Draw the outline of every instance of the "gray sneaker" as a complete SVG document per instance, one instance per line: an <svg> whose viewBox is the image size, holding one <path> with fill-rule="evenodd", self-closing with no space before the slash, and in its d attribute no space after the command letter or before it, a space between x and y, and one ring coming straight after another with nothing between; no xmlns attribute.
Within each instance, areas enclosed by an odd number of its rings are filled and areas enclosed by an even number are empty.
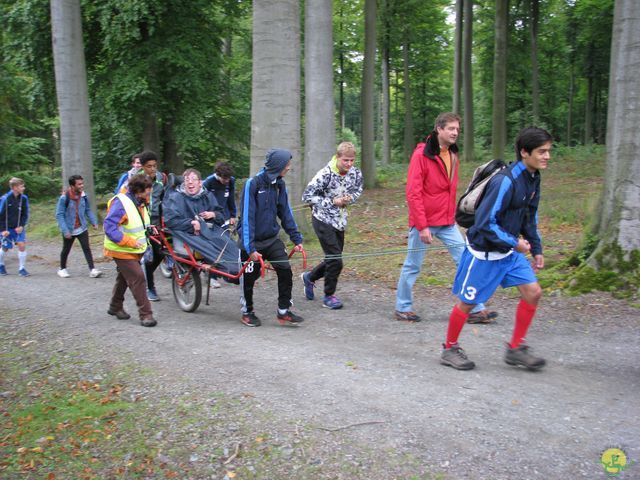
<svg viewBox="0 0 640 480"><path fill-rule="evenodd" d="M440 363L443 365L450 366L456 369L461 370L469 370L475 368L475 363L468 359L462 348L457 345L453 345L449 348L444 348L443 344L443 351L441 357Z"/></svg>
<svg viewBox="0 0 640 480"><path fill-rule="evenodd" d="M546 362L543 358L532 355L529 351L529 346L522 344L515 348L511 348L507 343L507 348L505 356L505 362L510 365L521 365L531 370L537 370L545 366Z"/></svg>

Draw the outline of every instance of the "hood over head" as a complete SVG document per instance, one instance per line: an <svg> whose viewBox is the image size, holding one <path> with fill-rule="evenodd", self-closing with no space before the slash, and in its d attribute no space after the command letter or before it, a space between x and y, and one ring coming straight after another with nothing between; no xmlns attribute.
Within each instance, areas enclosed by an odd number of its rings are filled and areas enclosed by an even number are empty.
<svg viewBox="0 0 640 480"><path fill-rule="evenodd" d="M272 149L266 154L265 161L265 165L264 170L270 182L273 182L292 159L292 154L287 149Z"/></svg>

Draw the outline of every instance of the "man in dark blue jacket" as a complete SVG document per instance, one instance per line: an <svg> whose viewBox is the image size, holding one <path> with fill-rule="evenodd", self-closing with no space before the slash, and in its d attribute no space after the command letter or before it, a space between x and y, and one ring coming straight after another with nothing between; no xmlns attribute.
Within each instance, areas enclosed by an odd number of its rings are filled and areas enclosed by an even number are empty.
<svg viewBox="0 0 640 480"><path fill-rule="evenodd" d="M25 267L27 255L26 248L26 229L29 219L29 203L27 195L24 194L25 186L24 180L16 177L12 177L9 182L10 190L4 195L0 197L0 275L8 275L4 263L4 256L7 251L12 248L14 243L18 246L19 275L25 277L30 275Z"/></svg>
<svg viewBox="0 0 640 480"><path fill-rule="evenodd" d="M240 238L242 260L252 260L241 279L243 293L242 302L242 321L246 326L256 327L262 324L253 311L253 286L260 274L260 266L258 262L260 257L272 263L278 278L278 302L277 319L282 324L298 324L304 319L290 311L293 283L291 267L284 244L278 237L281 226L289 236L299 252L302 248L302 236L299 232L288 202L288 196L285 183L283 178L289 170L292 157L291 153L284 149L273 149L266 154L265 167L245 183L241 204L241 219L238 230Z"/></svg>
<svg viewBox="0 0 640 480"><path fill-rule="evenodd" d="M214 173L205 179L202 184L204 188L213 193L218 203L222 209L224 223L223 227L235 225L237 212L235 198L235 180L232 167L226 162L217 162ZM210 277L210 287L220 289L221 285L218 281L216 276L212 274Z"/></svg>
<svg viewBox="0 0 640 480"><path fill-rule="evenodd" d="M215 167L214 173L206 178L203 182L203 187L214 194L218 203L223 208L223 219L230 225L234 225L236 220L237 213L235 199L235 180L232 167L226 162L218 162Z"/></svg>
<svg viewBox="0 0 640 480"><path fill-rule="evenodd" d="M468 371L476 366L458 345L458 337L474 305L489 299L498 287L517 287L522 296L516 310L515 326L511 342L507 346L505 362L511 365L522 365L531 370L537 370L545 365L545 360L531 354L524 340L537 308L542 292L535 273L544 266L541 241L537 229L537 212L540 195L540 170L546 169L552 146L552 137L547 131L534 127L522 129L515 143L517 161L492 178L486 189L485 194L476 212L474 224L467 233L468 244L459 263L452 291L459 299L450 316L446 340L441 358L441 364ZM524 255L530 252L533 258L533 268Z"/></svg>

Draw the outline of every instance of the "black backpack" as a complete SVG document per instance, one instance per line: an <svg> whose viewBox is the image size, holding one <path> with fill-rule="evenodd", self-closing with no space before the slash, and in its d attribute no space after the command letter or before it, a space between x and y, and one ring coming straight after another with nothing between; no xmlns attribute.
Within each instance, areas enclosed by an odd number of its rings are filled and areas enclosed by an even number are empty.
<svg viewBox="0 0 640 480"><path fill-rule="evenodd" d="M474 224L475 218L475 213L484 195L485 189L491 178L508 166L500 159L495 159L477 167L469 184L465 192L460 198L457 204L455 218L457 224L465 228L469 228Z"/></svg>

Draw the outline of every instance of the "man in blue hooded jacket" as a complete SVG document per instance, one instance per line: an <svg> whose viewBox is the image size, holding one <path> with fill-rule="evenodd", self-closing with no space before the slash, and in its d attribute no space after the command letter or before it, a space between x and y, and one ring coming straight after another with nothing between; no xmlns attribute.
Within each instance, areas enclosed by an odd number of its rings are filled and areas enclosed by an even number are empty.
<svg viewBox="0 0 640 480"><path fill-rule="evenodd" d="M251 260L241 279L243 294L241 299L242 309L242 322L249 327L261 326L261 322L254 312L253 305L253 286L260 274L259 257L270 261L277 274L278 282L278 302L277 319L282 324L296 325L303 321L302 317L291 312L293 276L284 243L278 237L281 226L289 236L298 251L302 250L302 236L299 231L289 205L285 182L283 178L290 169L292 154L286 149L272 149L266 155L265 166L260 172L246 182L241 203L241 218L238 229L240 239L241 255L242 261Z"/></svg>

